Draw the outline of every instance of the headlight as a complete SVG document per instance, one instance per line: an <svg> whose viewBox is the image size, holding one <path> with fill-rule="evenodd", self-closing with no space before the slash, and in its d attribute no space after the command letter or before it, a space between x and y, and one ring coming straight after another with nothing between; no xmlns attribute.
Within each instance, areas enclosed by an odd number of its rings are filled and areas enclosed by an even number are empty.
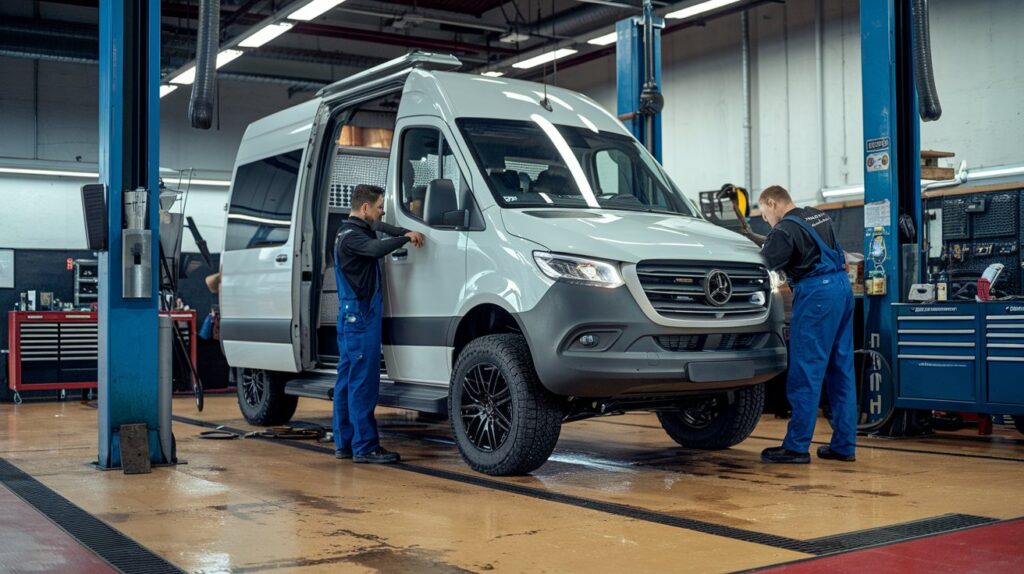
<svg viewBox="0 0 1024 574"><path fill-rule="evenodd" d="M545 252L534 252L534 258L541 271L549 277L556 280L574 284L610 288L618 287L624 284L620 273L616 265L603 261L576 257Z"/></svg>
<svg viewBox="0 0 1024 574"><path fill-rule="evenodd" d="M780 272L776 271L769 271L771 287L773 292L778 291L786 282L784 274Z"/></svg>

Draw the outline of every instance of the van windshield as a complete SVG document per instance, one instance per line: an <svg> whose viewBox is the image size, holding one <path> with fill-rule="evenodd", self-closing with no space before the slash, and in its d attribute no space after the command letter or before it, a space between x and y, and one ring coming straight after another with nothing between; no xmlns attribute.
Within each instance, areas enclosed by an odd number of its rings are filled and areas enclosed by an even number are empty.
<svg viewBox="0 0 1024 574"><path fill-rule="evenodd" d="M457 119L457 123L482 173L486 176L493 195L500 205L511 208L534 207L561 207L659 212L697 217L690 203L673 184L662 168L639 142L628 136L584 128L553 124L541 115L535 113L529 121L474 118Z"/></svg>

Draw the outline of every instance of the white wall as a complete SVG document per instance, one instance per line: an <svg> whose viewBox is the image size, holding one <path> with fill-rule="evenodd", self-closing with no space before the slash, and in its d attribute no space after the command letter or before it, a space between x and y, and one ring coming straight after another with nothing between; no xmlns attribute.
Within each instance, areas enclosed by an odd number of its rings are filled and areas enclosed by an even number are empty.
<svg viewBox="0 0 1024 574"><path fill-rule="evenodd" d="M777 183L788 188L801 203L819 203L818 188L862 183L863 143L859 0L825 0L822 45L824 89L821 93L825 122L823 146L818 111L814 0L788 0L783 4L767 4L750 11L753 189L758 190ZM974 167L1024 162L1024 42L1018 30L1024 28L1024 3L1017 0L931 0L933 56L938 88L944 111L941 121L922 125L922 148L952 151ZM667 102L663 115L663 161L671 175L688 194L744 181L740 17L736 15L711 21L706 27L685 29L663 36L663 91ZM558 84L591 94L612 111L616 111L614 55L559 72ZM820 167L819 148L824 152L824 177Z"/></svg>
<svg viewBox="0 0 1024 574"><path fill-rule="evenodd" d="M753 190L777 183L787 187L801 203L818 203L818 188L861 183L863 175L859 0L823 0L824 146L820 145L815 50L815 0L789 0L784 4L766 4L750 12ZM1024 162L1024 41L1018 30L1024 29L1024 2L1017 0L932 0L932 36L937 82L945 116L938 122L922 125L922 148L953 151L973 167ZM731 16L663 37L664 165L688 195L744 180L743 113L739 16ZM33 61L0 57L0 157L80 162L95 171L98 136L97 66L39 62L37 103ZM301 102L309 93L289 100L285 86L221 81L221 123L209 132L190 129L187 119L188 88L181 89L161 100L161 165L177 168L197 168L205 178L227 179L245 125L267 114ZM78 191L83 180L0 176L0 205L18 207L0 209L0 247L84 248ZM615 57L611 56L558 72L556 83L588 94L610 110L616 112ZM225 194L222 188L194 191L188 208L215 251L219 249ZM825 170L821 176L818 148L823 149Z"/></svg>
<svg viewBox="0 0 1024 574"><path fill-rule="evenodd" d="M81 171L97 171L98 145L98 66L49 62L0 57L0 158L82 163ZM220 86L220 118L210 131L191 129L187 116L189 88L181 88L161 100L161 165L177 169L195 168L199 178L229 180L239 142L247 125L254 120L307 99L311 94L305 93L289 99L285 86L221 81ZM0 248L82 249L86 247L79 189L88 179L13 175L0 173L0 224ZM190 193L188 212L195 220L213 252L221 251L226 187L196 188ZM184 249L194 250L193 242L186 232ZM164 176L168 186L176 183L174 179ZM38 80L33 67L38 64Z"/></svg>

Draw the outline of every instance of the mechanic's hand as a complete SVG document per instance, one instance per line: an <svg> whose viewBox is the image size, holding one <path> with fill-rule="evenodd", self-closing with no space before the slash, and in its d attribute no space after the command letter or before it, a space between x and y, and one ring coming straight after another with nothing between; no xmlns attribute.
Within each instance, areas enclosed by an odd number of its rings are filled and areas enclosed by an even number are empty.
<svg viewBox="0 0 1024 574"><path fill-rule="evenodd" d="M412 245L417 248L422 247L425 241L425 236L421 233L413 231L408 232L404 235L410 238Z"/></svg>

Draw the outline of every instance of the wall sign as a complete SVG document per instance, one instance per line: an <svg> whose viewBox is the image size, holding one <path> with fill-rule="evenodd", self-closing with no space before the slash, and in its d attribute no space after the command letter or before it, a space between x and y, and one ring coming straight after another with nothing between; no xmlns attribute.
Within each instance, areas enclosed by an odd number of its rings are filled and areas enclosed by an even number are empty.
<svg viewBox="0 0 1024 574"><path fill-rule="evenodd" d="M14 250L4 249L0 251L0 289L13 289L15 284L14 267Z"/></svg>

